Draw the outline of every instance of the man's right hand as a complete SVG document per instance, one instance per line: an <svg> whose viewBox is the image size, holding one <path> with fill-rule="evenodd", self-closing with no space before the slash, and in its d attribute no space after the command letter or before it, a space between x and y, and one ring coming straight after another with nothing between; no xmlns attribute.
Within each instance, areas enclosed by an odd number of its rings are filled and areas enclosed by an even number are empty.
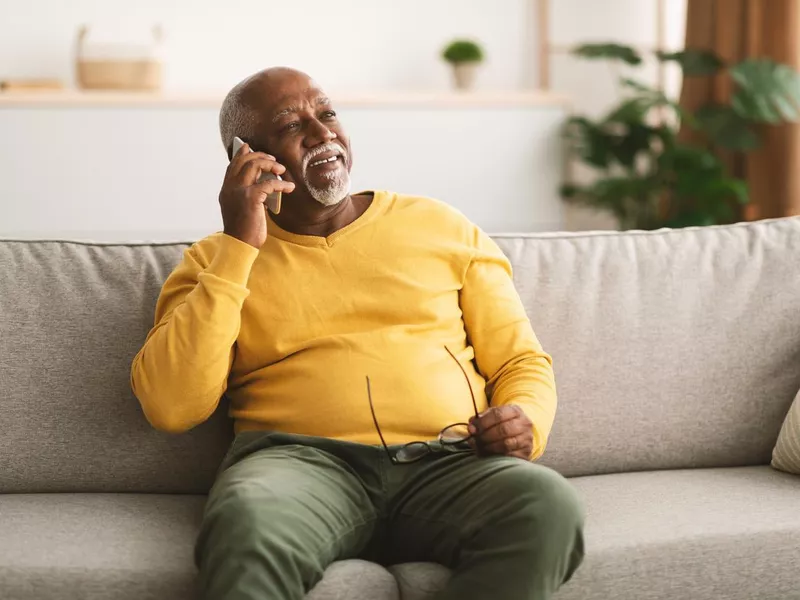
<svg viewBox="0 0 800 600"><path fill-rule="evenodd" d="M257 183L262 171L270 171L279 176L287 169L276 161L275 157L261 152L250 152L249 145L244 144L230 162L226 172L219 199L225 233L257 248L261 248L267 237L267 224L265 203L268 195L274 192L291 193L295 187L293 182L272 179Z"/></svg>

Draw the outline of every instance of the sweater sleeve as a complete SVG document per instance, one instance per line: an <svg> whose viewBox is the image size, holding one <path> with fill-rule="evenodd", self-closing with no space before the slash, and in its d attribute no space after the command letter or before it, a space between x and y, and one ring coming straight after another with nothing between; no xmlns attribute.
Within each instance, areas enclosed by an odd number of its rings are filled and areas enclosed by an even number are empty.
<svg viewBox="0 0 800 600"><path fill-rule="evenodd" d="M259 250L230 236L222 235L208 263L194 245L185 251L182 262L173 271L164 284L156 306L155 325L133 361L131 371L131 385L148 421L157 429L174 433L184 432L208 419L217 407L225 391L234 356L234 345L240 331L242 306L249 293L247 282Z"/></svg>
<svg viewBox="0 0 800 600"><path fill-rule="evenodd" d="M468 338L474 349L478 369L487 381L487 391L491 406L518 405L533 422L534 447L531 459L539 458L544 452L553 423L557 404L556 390L551 357L544 352L533 330L513 283L510 263L493 240L478 229L475 234L474 251L466 272L460 296L460 302Z"/></svg>

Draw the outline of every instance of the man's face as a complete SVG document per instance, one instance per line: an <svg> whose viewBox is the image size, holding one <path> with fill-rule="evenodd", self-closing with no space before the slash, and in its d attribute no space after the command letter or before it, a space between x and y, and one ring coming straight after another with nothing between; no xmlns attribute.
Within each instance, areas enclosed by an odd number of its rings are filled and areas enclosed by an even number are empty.
<svg viewBox="0 0 800 600"><path fill-rule="evenodd" d="M262 104L263 108L254 147L274 155L287 169L284 179L292 181L297 185L293 197L303 192L326 207L337 204L346 197L350 190L350 171L352 164L349 141L328 98L310 78L299 73L288 73L265 81L257 92L264 100Z"/></svg>

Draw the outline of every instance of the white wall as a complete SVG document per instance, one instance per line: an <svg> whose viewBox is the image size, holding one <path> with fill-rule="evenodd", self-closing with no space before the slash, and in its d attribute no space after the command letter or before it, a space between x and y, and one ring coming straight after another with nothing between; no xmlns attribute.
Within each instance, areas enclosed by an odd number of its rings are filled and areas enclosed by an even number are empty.
<svg viewBox="0 0 800 600"><path fill-rule="evenodd" d="M630 77L655 86L658 81L658 68L650 50L657 46L657 0L551 0L552 10L550 28L552 43L559 46L569 46L585 42L599 42L612 41L636 46L646 58L644 66L629 69L598 62L578 59L564 52L554 53L551 60L551 68L553 88L568 95L572 99L574 112L598 117L622 98L617 81L622 76ZM665 42L668 49L677 50L683 47L685 30L686 0L665 0ZM608 214L567 205L565 209L565 227L574 230L597 229L613 229L617 227L615 220ZM679 69L671 67L666 70L668 95L677 96L680 90L681 80ZM572 177L579 181L586 181L590 174L580 168L572 168Z"/></svg>
<svg viewBox="0 0 800 600"><path fill-rule="evenodd" d="M119 107L0 108L0 237L80 239L106 241L197 239L222 228L217 198L227 160L216 130L217 108ZM488 232L552 230L562 228L563 216L557 193L561 168L559 131L565 115L564 107L422 107L389 105L381 107L343 107L339 112L353 143L353 189L383 189L436 197L458 208ZM480 119L491 123L491 127L476 132L471 127Z"/></svg>
<svg viewBox="0 0 800 600"><path fill-rule="evenodd" d="M75 34L80 23L92 24L95 41L113 39L134 42L147 40L149 26L159 22L164 28L165 89L174 91L205 90L222 91L251 72L272 64L288 64L308 71L332 92L444 90L450 86L449 73L439 58L440 47L455 36L475 37L484 44L488 56L478 87L491 92L532 87L537 81L536 0L213 0L0 0L0 77L58 77L72 83ZM656 45L656 0L551 0L551 41L562 46L585 41L613 40L647 46ZM612 79L620 74L596 63L581 62L565 54L555 54L551 60L553 89L571 95L575 111L599 114L619 98ZM606 216L566 207L566 222L551 219L562 211L546 208L538 224L576 229L614 227ZM539 180L538 202L557 203L556 186L562 175L558 162L539 163L530 174ZM668 46L681 47L686 0L666 0ZM372 127L353 131L361 156L372 157L386 144L386 131ZM561 152L551 123L545 119L542 131L520 130L520 144L533 135L532 147L550 149L552 158ZM135 145L121 148L122 160L138 178L159 177L148 170L148 159L137 155ZM434 170L424 182L430 195L452 196L460 189ZM472 145L514 165L518 148L485 146L490 138L473 137ZM9 156L25 143L0 128L0 156ZM82 144L113 135L113 129L77 130ZM6 190L20 190L16 172L0 162L0 171ZM11 223L14 199L0 195L0 225ZM474 131L490 130L496 115L489 110L475 116ZM652 65L636 73L644 82L655 83L656 70ZM208 114L203 119L204 140L217 136ZM508 192L521 198L520 207L527 207L527 187ZM509 220L533 226L526 214L508 215ZM69 152L70 145L53 133L56 148ZM680 79L670 73L670 91L677 93ZM424 134L419 143L435 147L442 139L425 139ZM190 147L195 131L176 141ZM49 132L38 132L33 138L47 140ZM358 174L372 182L377 172ZM183 229L180 222L170 223L171 230ZM64 223L45 221L54 230ZM144 135L152 137L165 132L151 131ZM189 123L191 114L177 120ZM98 206L102 199L86 199ZM15 220L15 227L30 229ZM90 211L88 204L75 210ZM183 136L177 128L169 134Z"/></svg>
<svg viewBox="0 0 800 600"><path fill-rule="evenodd" d="M97 40L147 41L151 24L161 23L165 30L166 89L225 89L251 72L273 64L289 64L308 71L327 86L347 91L378 90L447 89L449 73L438 57L443 45L455 36L477 37L487 49L487 62L479 83L486 89L516 89L535 85L538 71L535 0L179 0L0 0L0 77L53 76L72 82L76 29L82 22L94 26L93 34ZM551 0L551 40L559 44L611 39L643 45L656 44L656 0ZM553 62L554 85L597 107L605 101L605 74L583 68L569 57L555 56ZM666 0L668 45L682 45L686 0Z"/></svg>
<svg viewBox="0 0 800 600"><path fill-rule="evenodd" d="M455 36L477 36L486 48L488 61L479 85L489 88L520 88L532 82L533 38L528 36L533 4L528 0L95 0L0 0L0 76L55 76L71 80L75 33L80 23L94 24L97 38L112 38L134 42L148 39L150 23L161 23L165 30L166 88L171 89L226 89L249 74L266 66L284 64L306 70L328 87L347 90L444 89L449 86L448 71L438 56L443 45Z"/></svg>

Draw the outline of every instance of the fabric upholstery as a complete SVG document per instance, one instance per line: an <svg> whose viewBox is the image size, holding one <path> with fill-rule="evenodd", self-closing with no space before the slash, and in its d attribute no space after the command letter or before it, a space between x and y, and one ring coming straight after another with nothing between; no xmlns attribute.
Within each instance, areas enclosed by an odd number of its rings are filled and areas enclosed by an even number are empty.
<svg viewBox="0 0 800 600"><path fill-rule="evenodd" d="M647 232L568 234L495 237L515 268L515 282L543 347L553 355L560 402L554 428L542 462L569 476L654 469L768 465L782 423L800 382L800 217L728 226Z"/></svg>
<svg viewBox="0 0 800 600"><path fill-rule="evenodd" d="M570 583L565 585L554 600L672 600L678 597L700 600L787 600L800 597L800 482L797 478L765 467L630 473L572 479L585 503L587 514L587 559Z"/></svg>
<svg viewBox="0 0 800 600"><path fill-rule="evenodd" d="M800 478L763 467L629 473L571 478L586 506L586 561L573 578L557 595L554 600L670 600L691 590L692 600L786 600L800 596L800 510ZM126 600L136 598L191 600L194 587L193 545L205 501L204 496L139 494L0 494L0 521L4 526L0 550L0 589L4 600L59 600L67 598ZM392 566L389 571L364 561L346 561L332 565L321 582L307 597L312 600L429 600L446 582L450 573L442 566L421 563Z"/></svg>
<svg viewBox="0 0 800 600"><path fill-rule="evenodd" d="M69 598L88 600L167 599L192 598L194 586L193 540L200 523L205 500L203 496L177 496L130 494L0 494L0 522L3 526L0 541L0 596L5 600L62 600Z"/></svg>
<svg viewBox="0 0 800 600"><path fill-rule="evenodd" d="M333 564L327 569L321 582L306 596L306 600L400 600L400 593L397 582L387 570L376 564L360 560L347 560ZM404 595L402 600L407 600Z"/></svg>
<svg viewBox="0 0 800 600"><path fill-rule="evenodd" d="M444 588L451 576L451 571L442 565L430 563L408 563L404 564L391 566L389 570L396 579L401 591L402 600L432 600L437 592Z"/></svg>
<svg viewBox="0 0 800 600"><path fill-rule="evenodd" d="M672 600L679 598L698 600L785 600L800 598L800 525L800 480L766 467L737 468L631 473L571 478L586 506L586 560L573 578L556 595L554 600ZM448 579L448 571L439 565L413 564L390 568L400 584L404 600L432 600Z"/></svg>
<svg viewBox="0 0 800 600"><path fill-rule="evenodd" d="M4 531L0 541L0 596L5 600L63 600L67 598L86 600L140 600L144 598L164 600L192 600L196 597L193 546L205 502L205 496L140 494L65 494L0 494L0 522ZM309 600L399 600L397 582L383 567L362 561L344 561L331 566L320 583L308 596Z"/></svg>
<svg viewBox="0 0 800 600"><path fill-rule="evenodd" d="M0 492L41 492L74 491L206 493L233 432L222 411L213 420L182 436L165 435L150 428L129 386L130 363L152 325L156 297L163 282L181 255L184 245L119 246L52 242L0 242L0 411Z"/></svg>
<svg viewBox="0 0 800 600"><path fill-rule="evenodd" d="M555 600L660 600L674 597L782 600L800 596L800 478L768 468L779 431L778 462L785 439L797 440L791 415L782 427L800 380L800 218L682 231L494 237L515 266L515 283L541 342L554 357L561 406L543 463L573 477L587 507L587 561ZM224 405L209 422L180 437L156 432L147 424L129 387L129 363L150 329L157 291L187 245L96 245L61 242L0 242L0 412L0 590L4 599L108 598L192 598L192 548L208 490L232 436ZM448 571L436 565L398 565L390 570L356 561L334 564L311 596L312 600L365 599L428 598L447 581ZM157 492L149 494L30 494L24 492ZM656 471L652 469L742 466L744 468Z"/></svg>
<svg viewBox="0 0 800 600"><path fill-rule="evenodd" d="M800 382L800 251L800 217L772 221L682 231L494 236L514 267L516 285L544 348L554 356L560 408L543 463L568 476L647 469L768 464L782 423ZM0 492L54 492L58 491L207 493L232 434L224 402L211 421L177 437L151 429L129 387L129 364L151 327L156 297L166 276L177 263L187 244L127 245L0 241L0 465Z"/></svg>
<svg viewBox="0 0 800 600"><path fill-rule="evenodd" d="M782 427L773 453L772 466L783 471L800 475L800 392L798 392Z"/></svg>

